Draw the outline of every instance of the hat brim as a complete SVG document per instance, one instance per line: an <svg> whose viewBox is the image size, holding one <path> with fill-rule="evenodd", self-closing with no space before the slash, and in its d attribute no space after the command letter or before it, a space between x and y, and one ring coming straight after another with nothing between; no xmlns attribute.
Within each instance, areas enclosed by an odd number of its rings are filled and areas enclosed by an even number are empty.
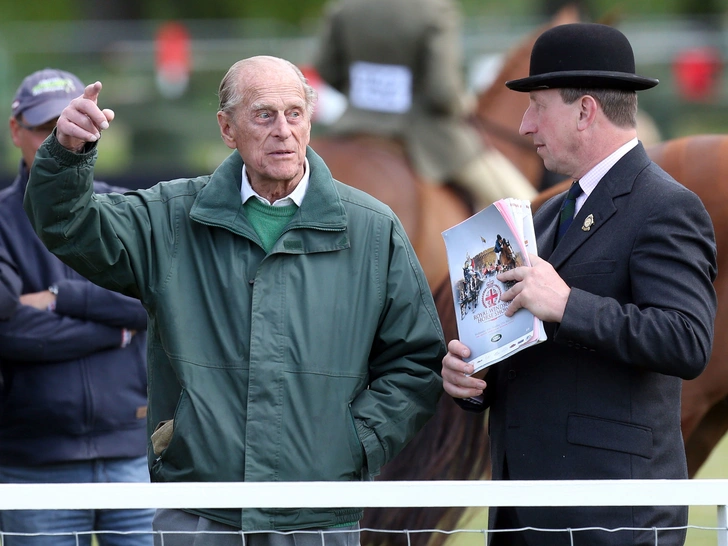
<svg viewBox="0 0 728 546"><path fill-rule="evenodd" d="M23 117L26 123L32 126L38 126L50 121L59 117L63 110L71 103L69 98L64 97L62 98L50 99L43 103L26 109L19 112Z"/></svg>
<svg viewBox="0 0 728 546"><path fill-rule="evenodd" d="M599 71L563 71L541 74L508 81L504 84L510 89L521 92L527 92L535 90L557 88L578 88L611 89L634 91L649 89L657 85L659 80L621 72Z"/></svg>

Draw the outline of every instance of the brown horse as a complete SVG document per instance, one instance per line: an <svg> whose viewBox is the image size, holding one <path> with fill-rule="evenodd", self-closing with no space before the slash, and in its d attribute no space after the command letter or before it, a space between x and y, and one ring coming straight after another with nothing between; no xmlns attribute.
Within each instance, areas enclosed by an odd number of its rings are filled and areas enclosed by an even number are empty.
<svg viewBox="0 0 728 546"><path fill-rule="evenodd" d="M364 136L355 136L347 138L317 138L312 140L311 146L325 161L335 178L363 190L389 205L402 222L426 275L430 288L434 288L447 274L447 260L441 232L467 218L471 213L468 205L448 186L435 185L419 177L413 170L407 160L402 146L393 141Z"/></svg>
<svg viewBox="0 0 728 546"><path fill-rule="evenodd" d="M518 266L518 257L510 242L505 240L502 246L502 250L500 255L498 259L498 265L500 265L502 270L507 270Z"/></svg>
<svg viewBox="0 0 728 546"><path fill-rule="evenodd" d="M446 254L441 232L472 215L471 203L465 202L463 196L450 187L436 184L417 175L413 170L400 143L393 140L364 135L334 138L324 136L312 139L311 146L325 160L335 178L367 192L390 206L400 219L414 247L432 290L447 276ZM555 25L578 21L578 9L572 6L564 8L549 22L528 35L507 57L492 86L481 94L472 121L482 138L485 146L494 146L522 171L537 189L540 185L544 170L542 161L535 153L529 139L517 135L521 117L528 104L528 94L510 92L502 83L509 79L527 76L530 51L537 37L545 30Z"/></svg>
<svg viewBox="0 0 728 546"><path fill-rule="evenodd" d="M535 154L531 138L519 135L521 119L529 104L529 94L513 92L504 85L506 81L528 76L531 50L538 36L547 29L558 25L577 22L580 20L578 8L572 5L563 8L554 16L550 22L531 33L520 43L506 55L501 69L491 85L478 96L475 125L479 128L484 141L494 146L519 169L535 188L540 189L543 183L545 169L541 158Z"/></svg>

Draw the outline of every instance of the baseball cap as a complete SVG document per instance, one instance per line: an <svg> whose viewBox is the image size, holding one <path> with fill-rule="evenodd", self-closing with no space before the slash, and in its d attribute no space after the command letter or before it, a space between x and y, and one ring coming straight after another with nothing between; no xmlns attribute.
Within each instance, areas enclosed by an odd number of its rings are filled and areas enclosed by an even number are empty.
<svg viewBox="0 0 728 546"><path fill-rule="evenodd" d="M82 94L85 86L74 74L60 70L48 68L36 72L26 77L19 87L12 103L12 115L16 117L22 114L26 123L32 126L41 125L55 118L59 117L64 108L75 98Z"/></svg>

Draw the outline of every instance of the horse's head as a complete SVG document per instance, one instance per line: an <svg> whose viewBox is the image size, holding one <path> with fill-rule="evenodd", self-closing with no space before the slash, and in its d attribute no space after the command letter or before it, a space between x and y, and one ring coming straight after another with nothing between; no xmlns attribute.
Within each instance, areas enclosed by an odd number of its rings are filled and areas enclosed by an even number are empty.
<svg viewBox="0 0 728 546"><path fill-rule="evenodd" d="M540 188L545 171L542 159L538 156L530 138L519 135L519 130L522 117L529 104L529 94L510 91L505 85L506 81L529 76L530 53L536 40L545 30L561 24L579 22L580 18L578 8L574 5L568 5L561 9L549 22L533 31L516 47L507 54L500 70L489 87L479 94L475 113L476 125L487 145L492 145L510 160L536 188Z"/></svg>

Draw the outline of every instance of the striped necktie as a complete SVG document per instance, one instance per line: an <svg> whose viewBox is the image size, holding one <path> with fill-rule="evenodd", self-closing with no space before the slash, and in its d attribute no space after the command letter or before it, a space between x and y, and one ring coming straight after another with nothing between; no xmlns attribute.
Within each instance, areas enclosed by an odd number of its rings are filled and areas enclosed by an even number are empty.
<svg viewBox="0 0 728 546"><path fill-rule="evenodd" d="M576 200L577 198L583 191L578 181L574 181L571 186L561 207L559 219L559 226L556 241L557 245L568 229L572 222L575 214Z"/></svg>

